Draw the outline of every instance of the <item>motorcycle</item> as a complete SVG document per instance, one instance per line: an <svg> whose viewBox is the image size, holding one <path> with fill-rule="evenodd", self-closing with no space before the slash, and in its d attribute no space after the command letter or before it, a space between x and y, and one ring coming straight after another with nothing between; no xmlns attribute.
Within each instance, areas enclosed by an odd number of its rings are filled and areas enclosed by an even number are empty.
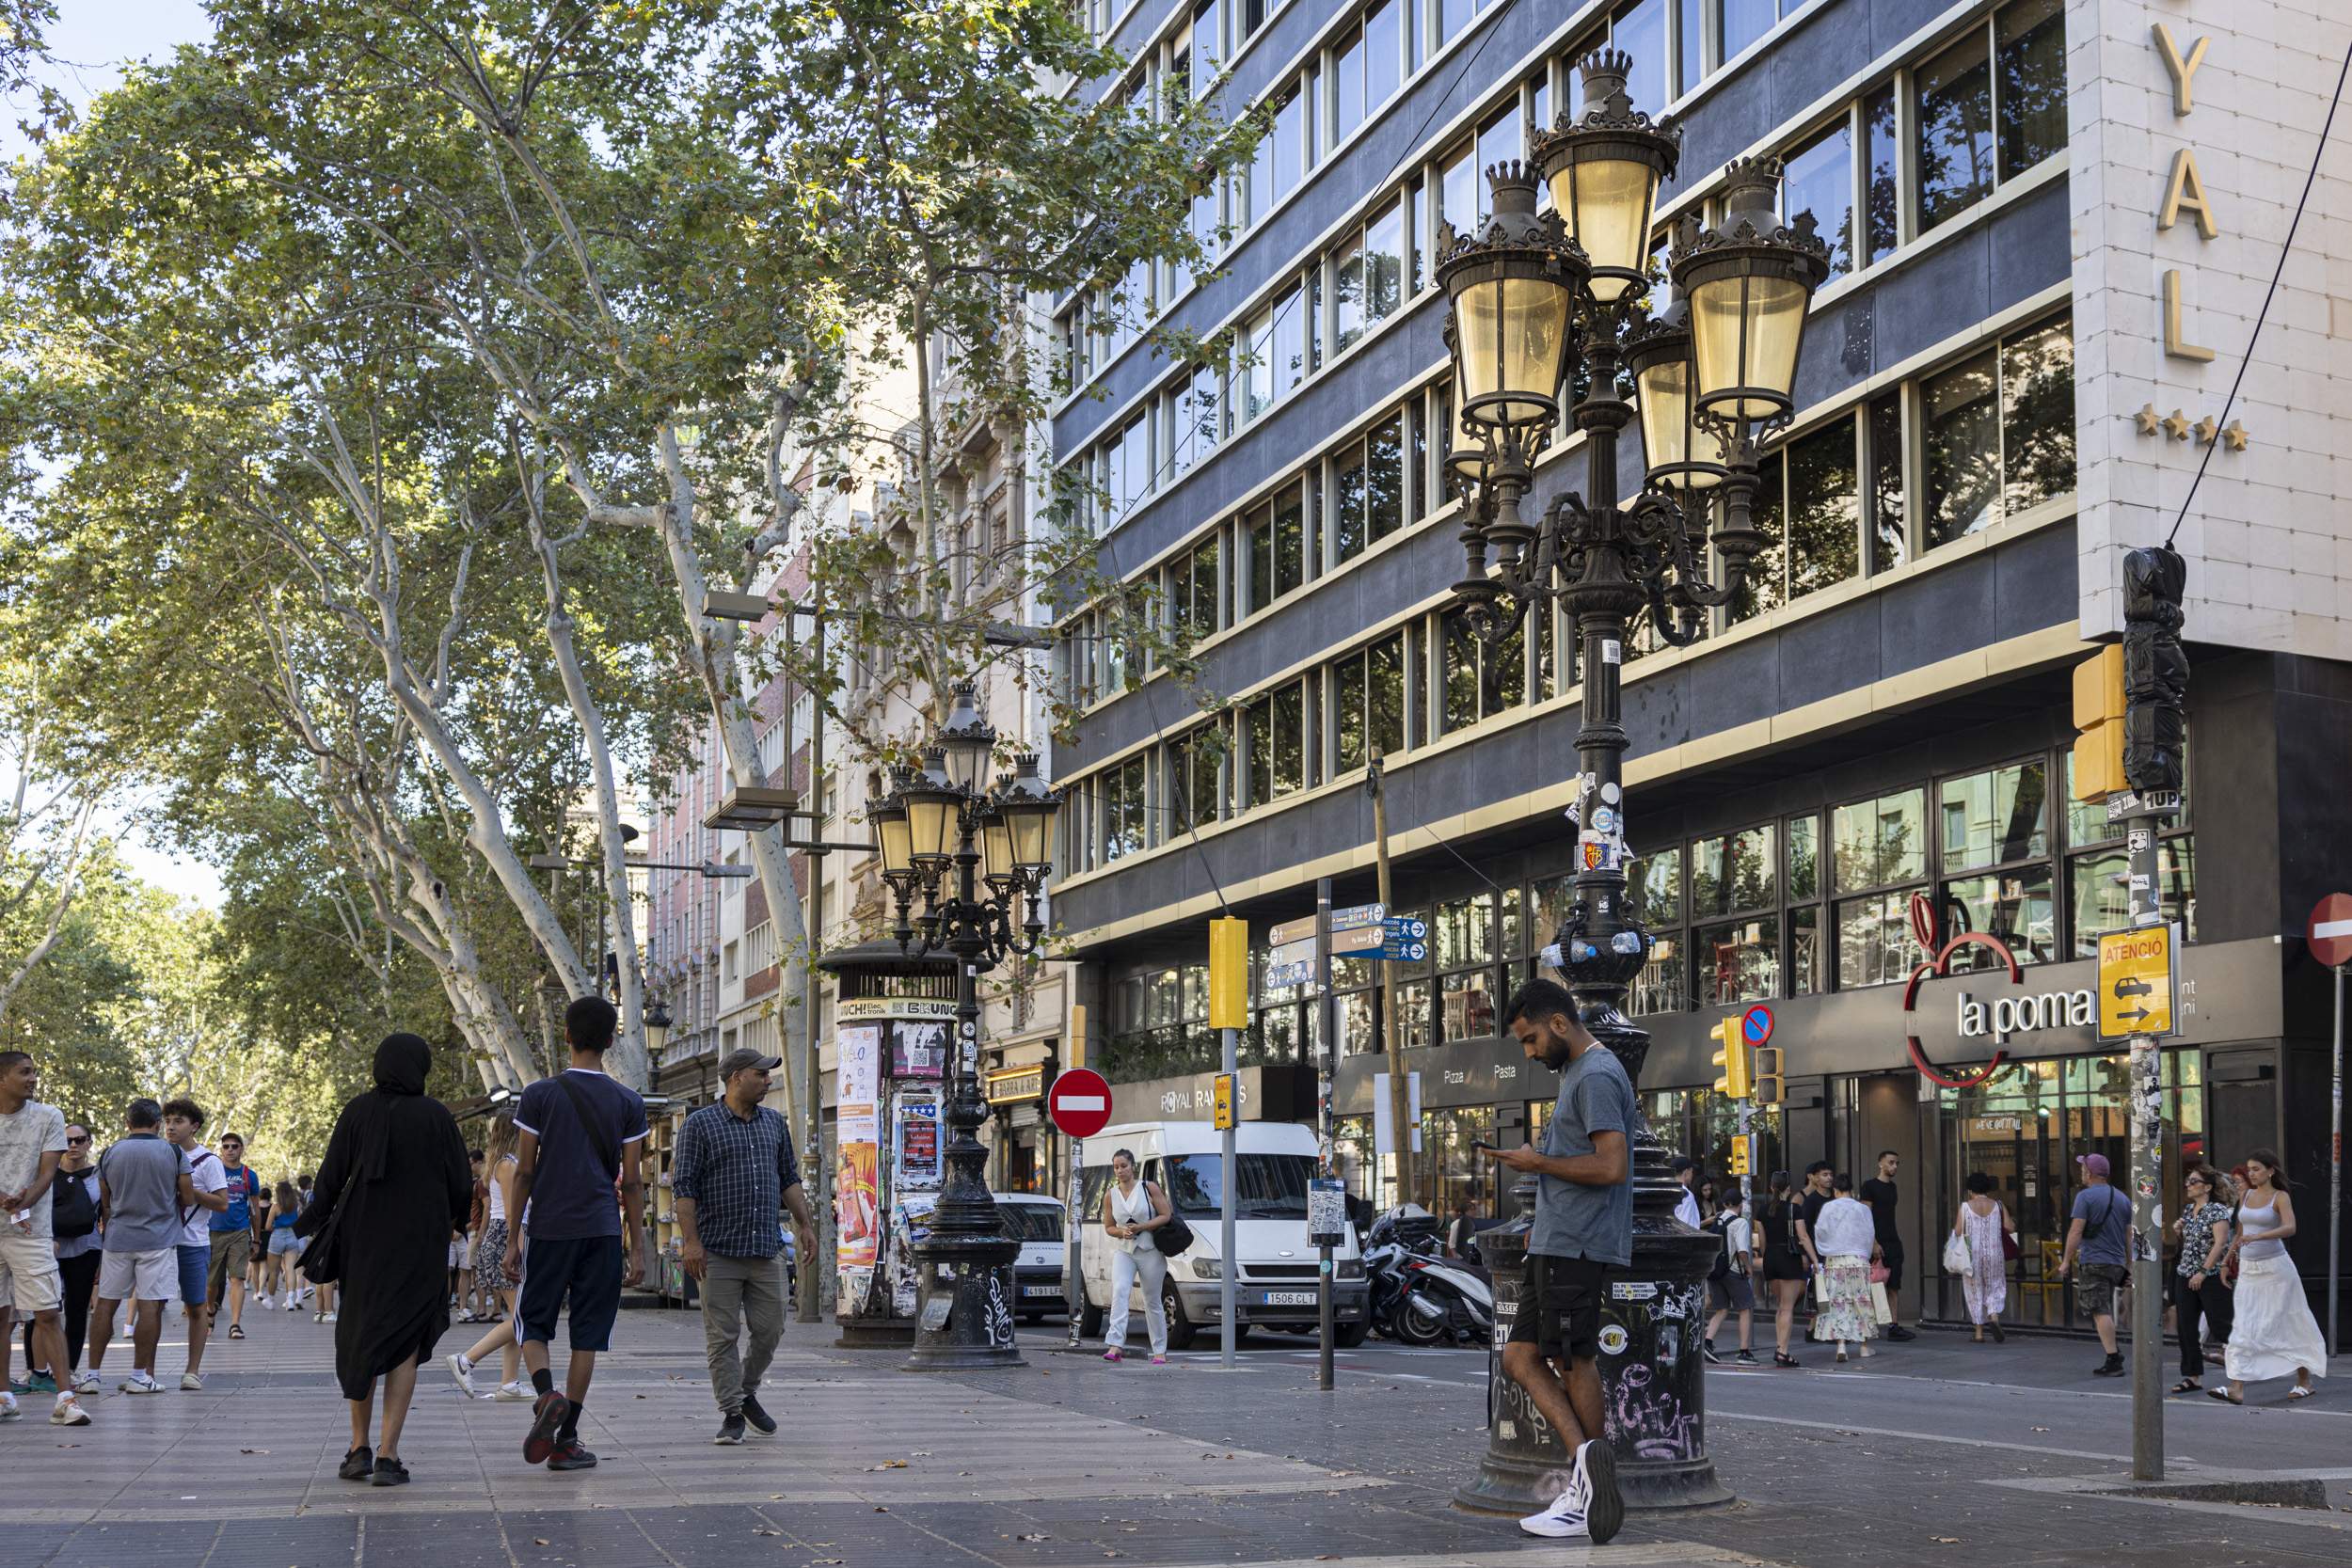
<svg viewBox="0 0 2352 1568"><path fill-rule="evenodd" d="M1418 1347L1450 1342L1483 1344L1492 1338L1494 1317L1491 1286L1485 1269L1438 1257L1436 1220L1417 1205L1406 1203L1378 1216L1365 1241L1365 1265L1372 1286L1371 1321L1381 1333Z"/></svg>

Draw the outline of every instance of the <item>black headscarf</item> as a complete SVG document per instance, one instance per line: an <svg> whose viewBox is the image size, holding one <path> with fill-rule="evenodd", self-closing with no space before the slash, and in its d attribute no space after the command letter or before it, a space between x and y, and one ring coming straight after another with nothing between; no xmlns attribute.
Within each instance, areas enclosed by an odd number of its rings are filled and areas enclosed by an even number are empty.
<svg viewBox="0 0 2352 1568"><path fill-rule="evenodd" d="M373 1074L376 1092L387 1097L422 1096L431 1067L431 1048L423 1038L405 1032L388 1035L378 1046L373 1060ZM362 1180L379 1180L385 1178L395 1114L392 1102L377 1101L370 1105L358 1131L359 1134L358 1166Z"/></svg>

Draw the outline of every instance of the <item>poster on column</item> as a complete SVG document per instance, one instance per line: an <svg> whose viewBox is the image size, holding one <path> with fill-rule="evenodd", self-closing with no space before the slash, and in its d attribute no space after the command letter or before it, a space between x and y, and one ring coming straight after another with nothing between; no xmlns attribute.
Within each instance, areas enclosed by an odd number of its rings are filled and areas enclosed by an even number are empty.
<svg viewBox="0 0 2352 1568"><path fill-rule="evenodd" d="M882 1217L879 1209L880 1123L877 1105L882 1029L876 1025L843 1028L838 1036L838 1164L835 1186L837 1250L836 1266L842 1276L839 1292L846 1301L862 1294L863 1279L877 1264Z"/></svg>
<svg viewBox="0 0 2352 1568"><path fill-rule="evenodd" d="M904 1097L898 1101L896 1113L897 1130L893 1195L937 1191L942 1182L939 1106L933 1099Z"/></svg>
<svg viewBox="0 0 2352 1568"><path fill-rule="evenodd" d="M944 1077L950 1026L945 1022L900 1021L895 1023L892 1030L892 1076L898 1079Z"/></svg>

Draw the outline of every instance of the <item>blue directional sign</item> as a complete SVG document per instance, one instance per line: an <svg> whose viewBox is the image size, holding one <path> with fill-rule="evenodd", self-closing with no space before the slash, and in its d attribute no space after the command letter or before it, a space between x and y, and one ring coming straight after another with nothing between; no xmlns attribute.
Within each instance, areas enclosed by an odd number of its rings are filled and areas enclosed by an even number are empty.
<svg viewBox="0 0 2352 1568"><path fill-rule="evenodd" d="M1428 951L1426 942L1399 939L1384 942L1376 956L1384 960L1398 961L1419 961L1425 958Z"/></svg>
<svg viewBox="0 0 2352 1568"><path fill-rule="evenodd" d="M1428 926L1424 920L1389 916L1381 922L1383 941L1377 955L1381 959L1392 961L1420 961L1427 957Z"/></svg>

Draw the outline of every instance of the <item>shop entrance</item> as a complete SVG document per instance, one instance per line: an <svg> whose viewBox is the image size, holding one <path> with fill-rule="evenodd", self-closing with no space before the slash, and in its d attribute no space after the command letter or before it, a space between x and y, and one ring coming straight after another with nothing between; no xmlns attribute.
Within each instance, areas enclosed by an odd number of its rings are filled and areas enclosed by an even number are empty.
<svg viewBox="0 0 2352 1568"><path fill-rule="evenodd" d="M2058 1275L2074 1196L2083 1184L2074 1161L2087 1153L2106 1156L2118 1187L2127 1186L2129 1137L2124 1098L2126 1062L2122 1056L2079 1056L2009 1064L1987 1085L1963 1089L1937 1088L1934 1115L1940 1196L1925 1261L1934 1275L1925 1296L1931 1313L1948 1320L1966 1321L1967 1310L1960 1280L1941 1271L1940 1251L1966 1192L1966 1178L1977 1171L1988 1176L2020 1240L2020 1257L2010 1265L2005 1323L2025 1326L2089 1328L2074 1313L2072 1286ZM2199 1053L2192 1050L2164 1053L2164 1213L2177 1213L2183 1152L2201 1154L2206 1143Z"/></svg>

